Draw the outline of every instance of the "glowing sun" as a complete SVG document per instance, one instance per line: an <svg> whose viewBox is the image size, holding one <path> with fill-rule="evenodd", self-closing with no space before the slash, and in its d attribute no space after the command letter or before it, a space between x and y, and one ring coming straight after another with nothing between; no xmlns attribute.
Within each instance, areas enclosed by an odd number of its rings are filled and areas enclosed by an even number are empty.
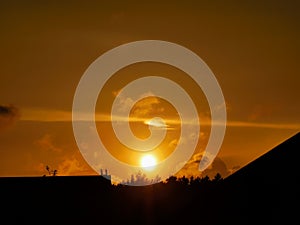
<svg viewBox="0 0 300 225"><path fill-rule="evenodd" d="M152 167L156 165L157 163L157 162L156 158L152 155L146 155L142 157L140 162L141 166L145 168L150 167Z"/></svg>

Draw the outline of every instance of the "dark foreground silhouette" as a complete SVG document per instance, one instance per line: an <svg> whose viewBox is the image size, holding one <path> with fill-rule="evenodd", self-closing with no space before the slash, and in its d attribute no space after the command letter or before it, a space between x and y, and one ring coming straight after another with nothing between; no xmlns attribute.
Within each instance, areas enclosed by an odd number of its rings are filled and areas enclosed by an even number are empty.
<svg viewBox="0 0 300 225"><path fill-rule="evenodd" d="M299 185L300 181L298 164L300 147L300 132L267 153L225 179L218 176L211 180L204 178L193 179L170 177L167 181L152 185L140 187L117 185L111 185L108 180L100 176L86 176L66 177L60 176L36 177L0 178L1 209L0 214L0 224L120 224L124 225L165 224L202 224L206 225L221 224L295 224L299 219L297 214L299 201Z"/></svg>

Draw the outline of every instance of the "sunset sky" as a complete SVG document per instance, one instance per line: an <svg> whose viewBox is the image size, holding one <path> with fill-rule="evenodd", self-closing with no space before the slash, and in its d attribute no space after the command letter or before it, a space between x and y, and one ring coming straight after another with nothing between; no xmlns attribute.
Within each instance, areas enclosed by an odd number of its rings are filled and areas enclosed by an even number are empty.
<svg viewBox="0 0 300 225"><path fill-rule="evenodd" d="M227 109L227 127L223 144L214 162L205 173L210 174L218 172L226 176L255 159L286 139L300 131L300 71L299 67L300 37L300 24L299 3L295 1L120 1L42 1L7 1L0 4L0 176L41 176L46 173L45 166L58 170L58 175L88 175L96 173L83 158L76 144L72 127L72 104L75 91L81 77L92 62L106 51L125 43L142 40L163 40L179 44L191 50L203 59L213 72L222 89ZM99 134L112 149L112 154L116 157L133 164L137 162L135 157L117 153L121 147L114 139L111 127L104 115L108 114L113 100L124 85L141 76L163 76L181 83L190 95L198 109L200 120L205 121L209 116L209 109L203 93L187 78L182 79L184 73L171 66L148 62L129 66L116 73L109 81L99 96L96 111L101 117L97 124ZM171 116L173 120L178 116L170 104L161 99L153 97L139 102L131 112L133 118L145 115L150 117L161 113L166 117ZM197 169L200 157L205 147L209 134L209 122L200 127L200 140L193 156L178 175L200 175ZM155 153L158 160L162 159L172 152L172 144L176 144L178 134L175 123L168 131L167 142L160 147L164 149ZM134 133L142 138L148 135L145 124L134 120L131 127ZM124 108L129 99L123 99Z"/></svg>

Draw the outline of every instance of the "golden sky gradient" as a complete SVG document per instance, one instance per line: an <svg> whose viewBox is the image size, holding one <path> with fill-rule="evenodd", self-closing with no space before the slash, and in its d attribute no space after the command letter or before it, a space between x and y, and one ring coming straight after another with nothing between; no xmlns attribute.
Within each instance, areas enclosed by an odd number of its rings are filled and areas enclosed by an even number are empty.
<svg viewBox="0 0 300 225"><path fill-rule="evenodd" d="M67 1L59 2L45 1L41 3L35 1L9 2L0 3L0 133L0 176L39 176L46 173L45 165L58 170L58 175L96 174L83 159L75 142L72 127L72 103L77 84L84 72L93 61L106 51L125 43L141 40L162 40L177 43L191 50L201 57L214 73L222 89L226 102L228 121L223 145L215 161L207 173L218 171L225 176L250 162L300 130L300 85L299 55L300 49L300 26L299 4L295 1L189 1L114 1ZM121 87L140 76L164 76L177 82L187 90L197 107L202 125L200 129L200 141L194 155L189 162L178 174L183 175L198 175L197 167L209 134L209 108L201 90L178 69L159 63L141 63L126 67L112 77L101 92L96 109L97 128L100 136L103 135L107 145L113 148L116 156L134 163L135 156L126 158L116 152L123 147L111 140L113 135L107 116L110 111L110 105ZM174 109L161 99L153 98L139 103L132 111L132 117L139 117L142 113L151 116L160 113L164 116L178 119ZM175 143L178 131L170 129L167 144L160 146L165 151L157 152L158 158L163 158L172 151L171 142ZM142 137L147 137L147 128L143 122L136 122L132 127L133 131Z"/></svg>

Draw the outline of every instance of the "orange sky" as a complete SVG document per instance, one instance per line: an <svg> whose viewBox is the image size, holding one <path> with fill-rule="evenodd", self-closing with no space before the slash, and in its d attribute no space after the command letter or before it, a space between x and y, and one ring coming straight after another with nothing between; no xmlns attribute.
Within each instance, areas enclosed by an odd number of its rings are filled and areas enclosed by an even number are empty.
<svg viewBox="0 0 300 225"><path fill-rule="evenodd" d="M262 2L218 1L176 1L152 2L131 1L110 3L101 1L58 3L47 2L37 3L28 1L17 3L0 3L0 82L0 176L39 176L45 174L45 165L58 169L60 175L95 174L82 157L76 145L72 129L71 114L73 97L77 85L86 68L98 57L105 52L119 45L133 41L149 39L170 41L185 46L200 56L213 71L222 89L226 101L228 121L224 143L213 165L213 170L222 172L224 176L250 162L300 130L299 84L300 20L298 10L299 5L294 1L283 1L279 2L267 1ZM122 71L124 79L111 79L111 84L107 85L103 105L99 99L96 109L100 113L107 113L106 103L112 101L115 92L119 91L120 87L141 74L146 75L163 75L176 80L178 71L173 68L156 63L127 67ZM205 146L209 132L208 126L202 126L198 149L190 161L178 174L182 175L198 174L197 167L201 151ZM187 81L185 81L186 88L196 103L201 116L205 118L208 114L207 105L200 91ZM103 125L99 124L100 133Z"/></svg>

